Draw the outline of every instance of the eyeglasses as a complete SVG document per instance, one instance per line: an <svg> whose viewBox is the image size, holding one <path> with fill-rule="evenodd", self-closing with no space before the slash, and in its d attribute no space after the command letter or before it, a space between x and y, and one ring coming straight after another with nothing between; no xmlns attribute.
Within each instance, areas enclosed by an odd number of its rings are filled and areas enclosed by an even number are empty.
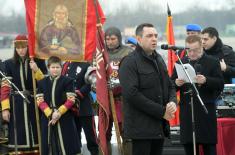
<svg viewBox="0 0 235 155"><path fill-rule="evenodd" d="M200 52L201 50L201 48L197 48L193 49L187 49L187 52Z"/></svg>

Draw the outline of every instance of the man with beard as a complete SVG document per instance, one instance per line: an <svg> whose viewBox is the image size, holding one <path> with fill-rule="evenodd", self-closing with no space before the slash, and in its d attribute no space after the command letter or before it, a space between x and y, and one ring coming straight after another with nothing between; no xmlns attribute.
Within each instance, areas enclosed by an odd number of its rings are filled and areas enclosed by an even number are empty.
<svg viewBox="0 0 235 155"><path fill-rule="evenodd" d="M220 61L220 66L223 73L224 79L224 83L227 84L231 84L232 82L232 78L235 77L235 53L231 47L227 45L224 45L222 41L219 37L219 34L215 27L208 27L204 29L203 29L201 37L202 39L202 44L206 54L210 55L216 58Z"/></svg>
<svg viewBox="0 0 235 155"><path fill-rule="evenodd" d="M56 54L56 53L65 55L68 54L79 54L81 51L81 42L78 34L77 31L69 19L69 15L67 7L63 5L57 5L53 13L53 20L49 21L49 22L43 30L42 30L39 41L39 47L41 52L47 53Z"/></svg>

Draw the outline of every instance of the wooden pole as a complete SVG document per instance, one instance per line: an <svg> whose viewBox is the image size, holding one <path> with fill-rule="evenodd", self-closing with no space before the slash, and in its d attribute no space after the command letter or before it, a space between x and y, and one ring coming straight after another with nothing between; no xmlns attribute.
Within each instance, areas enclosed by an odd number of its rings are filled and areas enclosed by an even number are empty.
<svg viewBox="0 0 235 155"><path fill-rule="evenodd" d="M119 153L122 155L123 153L122 143L121 138L119 127L117 118L115 105L114 100L113 94L112 90L109 90L110 102L111 107L111 111L113 119L115 129L116 133L117 142L119 150Z"/></svg>
<svg viewBox="0 0 235 155"><path fill-rule="evenodd" d="M109 96L110 100L111 110L112 115L115 129L116 133L117 142L119 151L120 154L123 155L123 151L121 137L119 129L119 127L117 119L116 111L114 103L113 93L112 90L109 90ZM96 13L97 23L97 30L98 28L101 33L102 30L102 25L100 17L98 10L97 0L94 0L95 9Z"/></svg>
<svg viewBox="0 0 235 155"><path fill-rule="evenodd" d="M41 155L41 134L40 125L39 116L39 112L36 100L36 84L34 72L32 69L32 74L33 88L34 101L35 105L36 122L37 128L38 141L39 147L39 154ZM31 60L33 60L33 57L31 57Z"/></svg>

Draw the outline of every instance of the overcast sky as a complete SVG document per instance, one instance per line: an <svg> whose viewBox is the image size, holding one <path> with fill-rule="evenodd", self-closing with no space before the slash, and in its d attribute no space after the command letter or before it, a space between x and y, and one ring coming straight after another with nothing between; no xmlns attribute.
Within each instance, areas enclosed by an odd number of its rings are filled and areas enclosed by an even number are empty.
<svg viewBox="0 0 235 155"><path fill-rule="evenodd" d="M196 5L202 7L214 10L233 7L228 4L229 1L235 1L235 0L193 0L128 0L128 3L127 0L100 0L101 4L104 6L104 10L109 13L118 9L124 4L129 6L129 8L134 9L135 9L136 6L144 2L146 6L146 3L152 5L156 4L164 8L166 8L166 6L167 2L168 2L173 13L175 12L175 13L186 10L187 9L190 7L195 5L195 3L196 1Z"/></svg>
<svg viewBox="0 0 235 155"><path fill-rule="evenodd" d="M119 8L120 10L122 5L126 5L131 9L135 9L137 5L138 5L144 2L146 6L146 2L150 5L156 5L154 4L160 5L163 9L166 8L166 3L168 2L170 6L172 13L176 13L187 9L191 6L195 5L195 1L197 4L197 6L204 7L214 10L216 9L220 9L233 7L234 6L230 6L228 2L231 1L235 1L235 0L185 0L99 0L102 5L105 12L107 14L114 12L115 13ZM6 15L11 15L13 10L18 14L19 13L24 14L24 0L0 0L1 9L0 11L1 15L3 13Z"/></svg>

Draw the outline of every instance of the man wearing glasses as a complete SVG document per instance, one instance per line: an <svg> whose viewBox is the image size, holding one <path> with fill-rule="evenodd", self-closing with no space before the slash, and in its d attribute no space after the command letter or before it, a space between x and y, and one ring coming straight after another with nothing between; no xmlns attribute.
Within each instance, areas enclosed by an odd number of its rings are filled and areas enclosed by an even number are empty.
<svg viewBox="0 0 235 155"><path fill-rule="evenodd" d="M186 48L188 48L188 57L184 57L182 60L183 63L188 63L193 66L197 73L195 80L196 82L195 84L199 92L199 94L208 111L208 115L204 110L195 93L192 91L193 99L193 103L191 103L191 99L191 93L188 93L192 87L190 83L187 83L183 80L178 78L175 68L171 79L175 82L176 89L180 91L180 130L180 138L181 142L184 146L185 151L186 155L190 155L194 154L193 151L192 125L191 104L193 104L194 108L195 128L196 138L196 150L198 155L198 146L201 145L203 146L204 154L209 155L216 155L217 132L216 111L216 105L215 103L219 92L223 91L223 78L221 69L219 61L210 56L206 55L203 50L202 41L199 35L195 35L186 37Z"/></svg>

